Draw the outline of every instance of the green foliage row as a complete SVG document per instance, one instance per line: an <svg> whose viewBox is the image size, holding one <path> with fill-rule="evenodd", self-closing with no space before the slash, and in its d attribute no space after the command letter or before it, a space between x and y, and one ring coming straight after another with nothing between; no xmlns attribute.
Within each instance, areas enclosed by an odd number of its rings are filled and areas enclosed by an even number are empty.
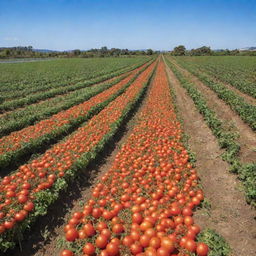
<svg viewBox="0 0 256 256"><path fill-rule="evenodd" d="M135 80L152 62L151 62L144 67L144 68L137 72L133 78L118 91L114 94L110 96L107 100L96 105L91 108L86 115L77 117L69 120L70 122L61 127L52 127L51 132L35 139L31 140L27 143L24 143L18 150L9 152L0 156L0 170L6 169L10 164L14 165L15 163L19 163L25 157L37 152L44 146L50 145L57 142L61 138L74 131L81 124L90 119L90 118L98 113L112 101L120 95L125 92L125 91ZM123 79L124 77L117 79L111 83L100 87L93 87L84 97L85 101L92 97L109 88Z"/></svg>
<svg viewBox="0 0 256 256"><path fill-rule="evenodd" d="M13 110L19 107L21 107L35 103L44 100L54 97L57 95L65 94L91 85L96 82L101 81L103 81L116 75L117 73L124 72L130 69L131 67L130 68L123 70L115 72L111 71L109 74L109 72L105 73L101 76L94 78L90 80L86 80L82 82L75 83L75 84L60 85L56 87L52 88L48 88L48 90L40 91L36 93L30 93L28 91L25 97L11 100L5 101L1 104L0 105L0 111L4 111ZM112 70L115 69L112 65ZM15 95L15 90L14 93Z"/></svg>
<svg viewBox="0 0 256 256"><path fill-rule="evenodd" d="M15 90L4 92L1 93L1 99L0 103L2 104L6 101L10 102L11 101L15 101L19 98L30 97L27 95L31 95L34 97L39 94L46 91L51 90L49 91L55 90L58 88L62 88L63 92L61 91L57 94L60 95L73 90L68 88L70 87L76 89L76 85L86 81L87 80L89 80L85 77L81 77L81 78L68 81L64 83L63 81L53 82L48 82L39 86L31 84L31 87L23 89L24 90ZM132 65L129 66L111 70L113 71L108 72L108 70L103 76L102 73L98 76L88 79L90 80L96 78L104 77L105 75L113 73L114 76L114 74L120 72L125 72L130 70ZM145 61L134 64L136 66L146 61L146 58Z"/></svg>
<svg viewBox="0 0 256 256"><path fill-rule="evenodd" d="M64 176L62 178L58 178L51 188L41 191L35 194L35 208L22 223L18 223L12 230L9 230L0 235L0 251L4 252L9 249L14 247L16 243L22 241L24 232L31 227L36 220L40 219L40 217L46 215L49 207L58 199L62 191L67 190L70 183L80 174L81 174L88 164L92 161L103 151L105 146L113 139L117 132L126 121L129 116L135 108L142 98L146 91L150 82L152 77L155 71L154 69L147 81L141 90L135 98L131 100L129 104L125 108L120 118L111 124L111 129L102 139L91 151L84 154L74 163L70 169L66 171Z"/></svg>
<svg viewBox="0 0 256 256"><path fill-rule="evenodd" d="M128 67L134 64L138 64L146 61L149 57L133 57L129 58L111 58L103 59L105 58L82 59L77 58L71 59L53 59L46 61L42 61L14 63L0 63L0 71L1 75L0 80L0 87L1 95L11 93L14 91L30 90L31 87L38 88L50 85L53 87L69 83L75 83L84 80L92 79L110 72L116 71L120 69Z"/></svg>
<svg viewBox="0 0 256 256"><path fill-rule="evenodd" d="M241 57L237 56L227 56L219 57L215 56L213 57L205 56L200 57L189 57L175 58L178 62L186 68L191 69L198 73L200 72L204 72L210 75L219 80L229 83L236 88L241 91L255 98L256 98L256 89L255 85L256 81L256 58L254 57L245 56Z"/></svg>
<svg viewBox="0 0 256 256"><path fill-rule="evenodd" d="M226 130L221 120L219 120L215 112L207 106L207 103L203 95L197 90L195 85L187 80L181 72L167 59L166 59L169 66L171 68L183 87L185 88L192 99L196 107L203 117L209 127L218 140L218 142L221 148L225 149L225 153L223 155L223 159L228 162L231 166L231 171L237 174L240 179L244 185L246 198L248 202L255 206L256 206L256 163L244 164L240 163L238 156L240 149L240 145L236 141L238 135L235 133Z"/></svg>
<svg viewBox="0 0 256 256"><path fill-rule="evenodd" d="M20 110L16 110L5 115L0 118L0 136L6 135L14 131L19 130L38 121L42 120L48 117L61 111L83 102L88 99L88 95L90 95L92 91L97 90L96 88L100 87L101 88L108 85L102 84L91 86L96 83L99 83L105 80L113 77L113 72L109 75L104 76L104 80L102 77L87 81L87 87L82 88L63 96L59 96L48 100L42 103L32 105ZM122 72L119 71L114 74L115 76L122 75ZM138 67L138 65L131 67L131 70Z"/></svg>

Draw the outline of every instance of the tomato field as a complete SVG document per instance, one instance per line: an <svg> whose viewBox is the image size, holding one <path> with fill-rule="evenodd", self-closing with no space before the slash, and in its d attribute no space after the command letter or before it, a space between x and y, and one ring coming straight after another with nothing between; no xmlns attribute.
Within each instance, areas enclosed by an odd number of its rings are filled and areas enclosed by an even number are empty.
<svg viewBox="0 0 256 256"><path fill-rule="evenodd" d="M255 218L256 196L256 142L255 57L243 57L231 56L174 57L167 54L137 57L53 59L41 62L21 63L0 63L0 255L112 256L121 255L154 256L217 256L256 255L255 238L256 231Z"/></svg>

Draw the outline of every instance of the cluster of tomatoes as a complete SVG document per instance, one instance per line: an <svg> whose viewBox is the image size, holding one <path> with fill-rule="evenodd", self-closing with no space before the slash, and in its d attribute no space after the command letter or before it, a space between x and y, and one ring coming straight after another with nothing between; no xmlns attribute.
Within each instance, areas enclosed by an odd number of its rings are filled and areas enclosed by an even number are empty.
<svg viewBox="0 0 256 256"><path fill-rule="evenodd" d="M138 77L127 89L124 93L113 101L97 115L63 141L58 143L48 150L43 155L27 164L19 167L17 171L10 176L6 176L1 180L0 187L0 234L12 229L16 223L21 222L28 216L28 213L34 209L34 200L37 192L51 188L58 178L64 176L67 170L72 169L72 165L76 163L76 161L80 159L83 154L94 150L95 146L100 143L104 136L110 132L114 123L121 118L124 110L130 103L134 101L148 79L153 69L155 64L151 64L146 70L141 73Z"/></svg>
<svg viewBox="0 0 256 256"><path fill-rule="evenodd" d="M51 133L70 123L80 117L85 116L92 107L108 99L112 95L122 88L126 84L127 84L132 77L146 65L146 63L140 67L134 70L125 78L110 88L100 93L94 97L85 102L58 113L49 118L50 119L43 120L33 125L27 127L19 131L13 132L10 135L0 138L0 155L1 155L18 150L23 147L27 143L31 143L31 141L38 139L41 137ZM108 80L111 81L112 79Z"/></svg>
<svg viewBox="0 0 256 256"><path fill-rule="evenodd" d="M153 84L136 122L131 134L116 156L111 168L103 175L99 183L94 187L91 198L84 206L82 211L74 213L64 229L67 248L61 251L60 256L82 255L87 256L97 255L104 256L131 255L144 256L187 256L194 252L199 256L206 256L208 252L208 245L196 241L196 237L201 228L193 222L193 210L204 198L202 190L198 188L198 177L196 172L188 161L190 157L181 142L181 130L180 125L176 118L171 101L167 78L165 72L164 64L160 61Z"/></svg>

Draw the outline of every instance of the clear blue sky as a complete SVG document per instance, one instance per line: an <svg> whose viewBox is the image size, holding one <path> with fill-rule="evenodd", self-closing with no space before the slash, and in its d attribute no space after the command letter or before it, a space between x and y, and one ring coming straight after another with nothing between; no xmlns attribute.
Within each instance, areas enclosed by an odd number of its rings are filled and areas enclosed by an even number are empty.
<svg viewBox="0 0 256 256"><path fill-rule="evenodd" d="M144 49L148 48L164 50L169 50L179 44L183 44L188 48L193 48L205 45L210 46L214 49L223 48L239 48L249 46L256 46L256 0L107 0L0 0L0 46L31 45L35 48L42 48L63 50L68 49L84 49L97 48L102 46L133 49Z"/></svg>

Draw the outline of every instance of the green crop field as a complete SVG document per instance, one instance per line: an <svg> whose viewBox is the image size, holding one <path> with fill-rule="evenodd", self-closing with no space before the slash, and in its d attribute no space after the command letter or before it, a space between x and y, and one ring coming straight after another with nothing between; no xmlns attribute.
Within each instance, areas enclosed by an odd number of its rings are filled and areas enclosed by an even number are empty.
<svg viewBox="0 0 256 256"><path fill-rule="evenodd" d="M235 87L243 92L256 98L256 58L253 56L198 56L194 57L176 57L177 61L185 66L190 67L196 68L198 72L205 72L211 75L216 78L229 83Z"/></svg>

